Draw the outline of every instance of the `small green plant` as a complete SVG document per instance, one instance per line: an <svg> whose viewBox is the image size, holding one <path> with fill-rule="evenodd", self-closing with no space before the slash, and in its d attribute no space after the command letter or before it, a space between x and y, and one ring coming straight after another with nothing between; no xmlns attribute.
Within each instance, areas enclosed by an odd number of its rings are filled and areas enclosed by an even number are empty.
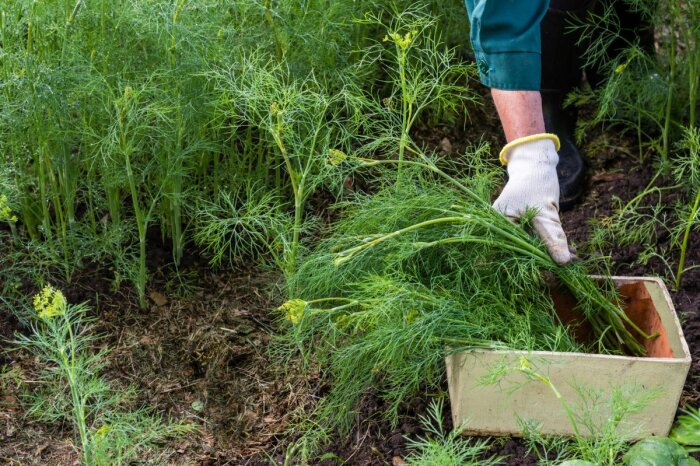
<svg viewBox="0 0 700 466"><path fill-rule="evenodd" d="M628 417L643 410L652 400L662 395L661 388L639 397L637 387L613 387L609 390L594 390L581 386L575 386L579 402L574 406L560 394L559 388L524 356L520 359L518 370L533 381L543 383L552 391L564 410L575 433L574 438L546 437L539 432L538 425L526 420L521 421L524 433L531 450L537 454L542 465L559 465L560 458L574 458L572 466L578 461L583 462L581 466L589 463L601 466L616 466L629 447L629 440L635 436L635 429L639 427L628 423ZM548 456L555 456L558 460L550 461Z"/></svg>
<svg viewBox="0 0 700 466"><path fill-rule="evenodd" d="M443 397L430 403L427 416L420 416L419 421L426 436L407 440L407 447L411 451L405 459L406 463L411 466L432 466L436 465L451 466L489 466L501 463L502 458L494 456L484 458L490 446L490 442L486 439L476 440L463 437L464 426L455 428L447 432L443 424Z"/></svg>
<svg viewBox="0 0 700 466"><path fill-rule="evenodd" d="M655 257L664 264L669 276L677 289L681 287L684 273L700 266L696 264L686 265L689 241L700 224L700 146L700 130L696 128L687 128L684 132L684 138L677 144L679 150L676 155L668 164L673 181L666 186L651 186L627 203L620 202L618 208L612 216L597 220L595 224L593 239L588 247L601 250L607 247L612 243L624 246L639 245L645 248L639 258L640 262L644 263ZM665 197L671 189L678 194L676 201L670 205L665 201ZM663 244L659 245L661 236L667 236L671 240ZM677 264L672 264L672 255L678 256Z"/></svg>
<svg viewBox="0 0 700 466"><path fill-rule="evenodd" d="M32 331L29 335L17 335L16 348L32 352L45 366L40 373L41 386L39 390L27 396L27 414L47 422L68 420L75 430L83 464L88 466L129 464L159 442L193 432L196 428L189 423L168 421L148 408L128 409L134 402L134 389L121 390L112 386L101 373L104 368L106 348L93 353L93 348L100 338L92 332L86 306L80 305L69 305L61 292L47 285L34 299Z"/></svg>
<svg viewBox="0 0 700 466"><path fill-rule="evenodd" d="M194 233L194 241L204 248L204 252L211 257L210 264L217 266L223 264L234 265L250 259L264 261L269 257L278 268L283 269L289 253L288 233L292 228L292 220L283 207L284 203L280 199L278 195L259 184L249 184L232 193L221 193L215 201L201 200L192 216L195 222Z"/></svg>
<svg viewBox="0 0 700 466"><path fill-rule="evenodd" d="M679 444L668 438L660 437L652 437L642 440L630 448L623 458L624 466L645 466L651 464L655 465L674 466L700 466L700 462L691 457Z"/></svg>

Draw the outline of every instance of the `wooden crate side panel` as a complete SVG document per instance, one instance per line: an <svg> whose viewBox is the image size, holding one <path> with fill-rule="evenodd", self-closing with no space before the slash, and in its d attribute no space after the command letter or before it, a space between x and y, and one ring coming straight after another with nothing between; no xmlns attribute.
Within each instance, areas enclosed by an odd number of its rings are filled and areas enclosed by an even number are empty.
<svg viewBox="0 0 700 466"><path fill-rule="evenodd" d="M468 430L486 434L518 434L520 430L518 418L544 422L543 433L570 435L574 432L564 410L551 389L543 382L530 380L518 369L520 356L525 355L537 372L549 378L572 408L582 402L578 389L598 390L602 393L600 403L596 408L603 419L607 418L606 401L613 387L634 387L641 394L658 389L664 390L662 394L650 403L642 413L629 417L627 424L619 426L621 434L630 431L630 427L640 428L635 437L639 438L650 435L667 435L671 426L688 368L683 360L643 360L632 358L612 358L607 356L554 353L516 353L476 352L455 354L447 359L450 367L450 394L453 401L453 419L456 424L466 423ZM496 369L505 367L512 369L495 385L483 385L483 379L488 378Z"/></svg>

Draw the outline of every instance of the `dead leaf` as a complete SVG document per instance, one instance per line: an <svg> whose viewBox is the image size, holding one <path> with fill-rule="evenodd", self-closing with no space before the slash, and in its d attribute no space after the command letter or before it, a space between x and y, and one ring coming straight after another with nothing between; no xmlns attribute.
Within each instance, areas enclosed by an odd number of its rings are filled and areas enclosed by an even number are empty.
<svg viewBox="0 0 700 466"><path fill-rule="evenodd" d="M354 181L352 177L348 175L343 181L343 184L344 188L351 192L355 191L354 190Z"/></svg>
<svg viewBox="0 0 700 466"><path fill-rule="evenodd" d="M149 345L153 343L152 339L150 336L146 335L144 335L139 341L140 344L145 345Z"/></svg>
<svg viewBox="0 0 700 466"><path fill-rule="evenodd" d="M9 394L11 395L6 395L0 398L0 407L1 407L10 411L17 411L19 408L19 401L16 396Z"/></svg>
<svg viewBox="0 0 700 466"><path fill-rule="evenodd" d="M451 142L447 137L446 137L442 139L440 143L442 152L447 154L452 153L453 149Z"/></svg>
<svg viewBox="0 0 700 466"><path fill-rule="evenodd" d="M276 422L276 419L272 416L267 416L263 418L264 422L268 424L271 424Z"/></svg>
<svg viewBox="0 0 700 466"><path fill-rule="evenodd" d="M402 459L402 458L398 456L394 456L392 459L392 466L398 466L405 465L408 463Z"/></svg>
<svg viewBox="0 0 700 466"><path fill-rule="evenodd" d="M168 302L167 298L161 293L156 291L152 291L149 295L149 297L156 305L160 307L165 306Z"/></svg>
<svg viewBox="0 0 700 466"><path fill-rule="evenodd" d="M42 452L47 448L48 448L50 444L49 443L45 443L38 446L37 447L34 452L34 455L37 456L41 456Z"/></svg>

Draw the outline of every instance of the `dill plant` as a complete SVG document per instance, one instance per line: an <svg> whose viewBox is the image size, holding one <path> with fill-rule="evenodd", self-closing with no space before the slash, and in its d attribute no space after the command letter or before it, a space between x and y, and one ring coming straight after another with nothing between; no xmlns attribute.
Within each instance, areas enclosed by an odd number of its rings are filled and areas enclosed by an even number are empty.
<svg viewBox="0 0 700 466"><path fill-rule="evenodd" d="M685 128L683 137L679 142L674 157L667 163L671 175L665 185L650 187L627 203L619 202L616 210L612 216L594 222L594 236L587 246L602 251L612 243L623 246L640 245L645 247L637 260L641 263L646 263L653 258L658 259L664 266L676 289L681 287L684 273L697 268L698 264L686 265L686 259L690 238L697 230L700 220L700 168L700 131L696 128ZM668 205L665 198L670 192L678 193L678 197L672 205ZM659 241L662 236L666 236L671 240L660 246ZM678 262L674 265L671 260L672 253L678 256Z"/></svg>
<svg viewBox="0 0 700 466"><path fill-rule="evenodd" d="M425 437L408 440L407 446L411 451L405 460L407 465L416 466L450 465L473 466L489 466L501 464L502 458L494 456L484 458L490 445L488 440L466 440L462 435L465 427L458 427L447 433L443 424L442 416L443 408L443 398L430 402L427 416L420 416L419 420L422 428L426 433Z"/></svg>
<svg viewBox="0 0 700 466"><path fill-rule="evenodd" d="M686 266L685 261L688 241L697 223L698 199L697 186L697 123L698 91L700 84L700 27L700 3L696 1L678 1L626 0L630 7L657 29L654 51L647 50L641 43L625 38L611 3L605 4L600 13L592 14L585 23L572 26L579 29L587 46L587 66L597 67L606 79L600 88L585 90L571 95L570 102L591 100L599 104L594 118L578 127L580 135L592 124L609 125L622 133L633 131L636 135L641 161L645 161L648 153L658 154L656 172L646 188L628 202L620 201L614 214L595 223L597 232L589 247L601 250L609 247L610 240L621 246L636 244L644 247L638 261L645 264L654 257L664 265L676 288L681 286L683 273L697 265ZM681 199L668 207L663 199L672 192L679 192ZM609 52L615 42L625 43L624 50L613 56ZM661 235L670 235L669 247L656 246ZM678 264L672 264L671 253L678 253Z"/></svg>
<svg viewBox="0 0 700 466"><path fill-rule="evenodd" d="M189 242L201 242L203 232L218 230L204 226L204 219L221 220L222 209L214 217L198 214L198 206L226 206L227 199L245 193L250 181L283 201L269 221L294 211L292 234L283 240L286 259L271 259L291 271L310 220L303 207L311 194L327 181L336 193L340 184L324 176L324 158L329 150L346 151L359 144L350 140L384 133L372 119L388 114L375 101L387 70L376 55L365 52L398 24L392 17L410 6L415 22L418 10L440 12L464 8L459 1L427 2L421 9L404 0L387 9L382 1L362 0L356 2L307 0L297 2L238 0L223 5L219 0L187 1L71 0L32 2L9 0L0 5L0 148L3 166L10 166L17 195L9 199L18 218L15 243L22 250L30 245L68 281L86 264L108 263L114 266L116 282L127 276L134 284L143 306L148 277L144 259L159 232L162 242L172 247L173 262L178 265ZM244 63L255 70L224 83L226 70ZM460 33L465 17L449 20L451 38ZM281 112L271 119L271 102L263 93L274 95ZM413 74L413 83L430 82L433 76ZM400 135L402 130L391 120L387 135ZM227 97L242 97L240 110ZM249 243L239 251L257 248Z"/></svg>
<svg viewBox="0 0 700 466"><path fill-rule="evenodd" d="M377 67L386 75L381 81L387 92L380 102L374 95L368 96L368 104L376 118L370 125L371 134L375 139L364 144L358 153L368 152L373 153L385 151L392 152L398 147L397 159L401 162L414 151L411 130L427 110L432 110L435 114L443 116L451 112L466 111L466 104L476 102L475 94L468 86L469 78L475 75L474 67L460 59L455 48L447 46L438 30L438 19L427 11L426 5L419 4L401 11L394 9L375 15L367 15L359 21L383 32L383 39L372 44L363 50L363 57L358 66L362 68ZM357 90L357 94L366 96L366 91ZM400 162L396 170L399 175L402 167Z"/></svg>
<svg viewBox="0 0 700 466"><path fill-rule="evenodd" d="M281 307L289 323L279 349L289 354L299 353L325 367L331 388L320 409L330 425L346 429L351 424L356 404L366 390L374 388L388 401L387 414L395 421L400 403L421 388L436 389L444 369L443 358L451 351L480 348L558 351L602 351L644 354L644 348L625 327L636 328L616 304L613 290L603 291L589 277L587 264L573 264L564 268L555 265L540 242L491 208L489 200L498 172L483 162L472 160L469 178L453 178L424 155L420 160L403 161L406 178L384 187L380 192L342 203L342 217L332 226L330 238L321 241L289 281L289 294L298 300L297 318L291 320L288 307ZM543 275L545 271L562 283L578 300L578 309L592 325L598 340L589 346L576 341L557 318ZM359 160L354 161L366 166L397 165L399 160ZM640 336L653 338L636 329Z"/></svg>
<svg viewBox="0 0 700 466"><path fill-rule="evenodd" d="M521 420L523 433L530 450L536 453L540 464L545 465L560 465L563 458L569 461L580 461L585 465L591 464L607 466L614 466L620 464L621 458L629 450L636 427L629 422L629 416L641 412L653 398L661 396L662 390L640 398L635 386L616 386L605 392L579 387L575 387L579 398L577 404L561 398L557 389L548 378L538 373L536 369L531 367L523 369L526 374L538 383L544 383L558 398L563 409L567 411L570 421L578 433L572 438L546 436L539 432L538 425L527 420Z"/></svg>
<svg viewBox="0 0 700 466"><path fill-rule="evenodd" d="M393 108L401 122L395 125L401 130L398 143L398 174L410 140L410 132L422 110L434 103L448 105L454 108L465 96L465 87L458 79L468 76L469 67L455 64L454 52L450 50L442 51L440 39L436 32L436 19L428 16L421 8L405 10L395 15L388 27L382 42L391 44L388 48L378 45L365 50L366 60L376 60L383 64L389 75L386 80L391 83L394 92L385 98L387 114L391 116ZM381 17L367 17L363 21L376 25L382 25Z"/></svg>
<svg viewBox="0 0 700 466"><path fill-rule="evenodd" d="M293 227L291 218L285 212L278 194L267 190L260 184L250 183L231 193L222 193L216 201L201 200L193 216L195 224L194 231L194 239L197 244L204 248L204 252L211 257L210 263L216 266L223 263L236 264L249 258L263 261L269 256L277 267L283 270L289 247L288 233Z"/></svg>
<svg viewBox="0 0 700 466"><path fill-rule="evenodd" d="M294 272L301 240L301 233L304 227L306 202L312 192L324 182L327 171L327 161L330 151L345 147L352 134L349 130L356 125L351 120L359 114L360 107L341 90L335 95L329 95L323 85L312 74L302 80L294 79L285 68L267 60L258 52L229 67L211 73L220 92L220 106L231 125L243 125L254 124L261 129L266 140L265 150L277 160L271 164L276 168L276 185L285 193L287 182L291 193L291 203L294 213L288 249L282 269L287 275Z"/></svg>
<svg viewBox="0 0 700 466"><path fill-rule="evenodd" d="M76 431L83 465L103 465L129 464L164 440L178 437L195 430L192 425L168 420L148 408L128 409L134 402L134 388L118 389L108 382L101 373L105 367L106 347L98 351L92 351L100 337L91 330L91 323L94 319L88 316L86 306L68 304L62 292L46 285L33 301L31 332L27 335L17 335L14 349L27 350L36 356L44 365L40 373L41 385L37 392L31 392L25 397L28 415L47 422L68 420Z"/></svg>
<svg viewBox="0 0 700 466"><path fill-rule="evenodd" d="M681 134L684 126L694 127L697 121L698 91L700 76L700 31L697 26L700 16L700 4L696 1L671 0L662 2L654 0L625 0L629 7L660 32L656 41L656 50L648 51L638 40L625 37L611 2L604 2L599 13L590 13L588 18L571 26L581 34L581 44L585 46L586 67L597 69L605 78L604 84L597 89L590 89L573 95L570 101L574 102L581 97L583 101L593 100L599 104L593 119L579 127L581 135L590 124L613 124L624 131L631 129L637 134L641 152L645 146L649 146L660 155L662 162L667 162L672 154L673 140ZM616 43L624 43L624 49L616 53L610 52L617 49Z"/></svg>

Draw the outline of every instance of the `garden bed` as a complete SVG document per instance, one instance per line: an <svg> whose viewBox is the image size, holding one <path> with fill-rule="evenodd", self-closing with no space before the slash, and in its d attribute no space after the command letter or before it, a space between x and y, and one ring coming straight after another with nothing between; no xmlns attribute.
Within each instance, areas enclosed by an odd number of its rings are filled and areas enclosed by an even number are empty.
<svg viewBox="0 0 700 466"><path fill-rule="evenodd" d="M167 446L172 464L216 464L269 465L268 454L281 465L289 439L285 432L295 410L310 406L326 390L311 377L300 376L297 367L275 368L265 351L274 330L272 309L281 298L269 297L269 290L276 277L250 269L214 273L191 251L180 270L197 289L187 297L178 297L171 286L177 281L168 265L170 252L152 235L148 268L155 271L152 289L168 299L159 305L152 301L146 312L139 309L136 295L127 284L113 291L111 271L104 269L87 270L63 287L70 302L100 301L99 329L108 336L105 343L114 349L110 355L108 377L122 384L134 384L140 392L140 400L178 417L191 417L202 423L203 434ZM602 218L611 213L615 205L614 196L630 200L650 181L651 169L637 163L625 141L600 135L592 136L605 141L607 150L590 156L591 177L586 198L579 206L563 215L563 224L572 243L580 245L590 238L591 218ZM427 398L418 398L400 408L401 422L394 428L377 414L387 407L375 394L367 393L361 404L356 423L349 435L333 439L329 452L347 460L348 465L386 465L407 454L406 437L422 435L417 417L427 412ZM7 385L0 400L0 458L11 464L70 464L76 453L70 446L72 433L61 425L41 425L23 417L19 400L22 390ZM681 407L700 403L700 269L688 273L681 291L671 291L693 360L681 399ZM615 249L616 273L623 275L650 275L666 273L662 262L653 260L646 265L635 264L640 251L635 246ZM519 439L503 439L492 446L492 454L509 455L506 465L534 465L538 463ZM424 137L438 147L445 138L451 140L456 153L467 136L453 126L435 129ZM478 119L483 126L472 129L499 144L500 138L494 112L487 107ZM20 352L3 358L4 368L15 369L30 379L36 364ZM0 334L7 340L20 327L10 312L0 305ZM688 261L700 262L700 241L694 237ZM445 410L445 426L452 426L450 415ZM672 203L675 194L667 191L666 200ZM315 201L321 213L326 200ZM29 282L25 292L32 292Z"/></svg>
<svg viewBox="0 0 700 466"><path fill-rule="evenodd" d="M86 269L70 285L55 283L64 290L69 301L99 303L98 329L107 335L105 344L114 348L108 359L108 377L119 383L136 385L140 400L176 417L189 417L200 422L204 433L167 445L171 464L217 465L221 464L270 465L270 457L282 465L290 438L286 433L294 411L312 405L328 388L318 385L314 376L301 375L298 367L275 367L266 351L274 330L274 308L283 298L269 293L277 277L252 269L214 272L190 250L179 271L193 288L187 293L176 293L177 275L169 265L170 253L160 242L158 233L149 238L149 269L154 271L149 309L140 311L134 290L126 284L112 289L113 274L109 269ZM604 218L616 208L615 196L628 201L644 188L653 174L650 167L637 162L626 140L599 134L590 136L587 145L605 146L605 151L589 154L591 176L585 200L572 211L563 214L563 224L570 241L579 246L590 238L592 218ZM348 435L332 439L328 452L356 466L398 464L407 453L406 438L423 434L417 417L427 412L427 395L400 407L401 420L395 428L377 414L387 407L373 392L363 398L354 428ZM8 384L0 397L0 459L11 464L71 464L76 456L71 444L72 434L65 424L42 425L23 417L20 401L21 389ZM681 290L671 292L693 360L681 399L681 407L700 403L700 269L688 272ZM497 146L502 142L494 110L488 105L473 118L483 126L471 128L467 136L454 125L420 130L423 138L439 149L444 139L451 141L453 156L458 158L464 140L476 140L483 134ZM636 264L640 250L635 246L618 248L614 251L615 273L622 275L662 275L667 272L662 262L653 259L645 265ZM534 465L538 463L519 439L503 439L493 444L491 454L509 455L506 465ZM7 369L15 369L29 380L36 369L34 361L21 352L4 356L1 362ZM9 311L0 304L0 336L7 340L21 327ZM700 264L700 238L693 236L688 261ZM315 211L325 214L326 198L314 199ZM676 194L666 191L664 201L672 204ZM452 425L447 409L444 414L446 428ZM30 283L23 284L25 293L35 292ZM333 458L320 464L337 464ZM168 299L156 303L160 295Z"/></svg>

